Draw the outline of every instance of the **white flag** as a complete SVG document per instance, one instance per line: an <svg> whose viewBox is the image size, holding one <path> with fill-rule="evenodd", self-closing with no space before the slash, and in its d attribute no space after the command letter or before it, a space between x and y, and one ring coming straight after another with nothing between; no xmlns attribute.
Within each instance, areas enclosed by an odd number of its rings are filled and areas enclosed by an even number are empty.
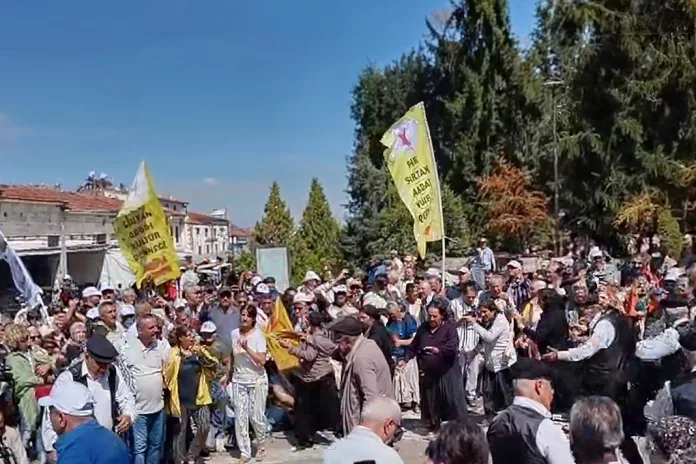
<svg viewBox="0 0 696 464"><path fill-rule="evenodd" d="M15 286L22 295L30 309L39 305L43 308L43 302L41 296L42 292L41 288L37 286L29 274L23 262L6 241L4 234L0 230L0 258L8 263Z"/></svg>

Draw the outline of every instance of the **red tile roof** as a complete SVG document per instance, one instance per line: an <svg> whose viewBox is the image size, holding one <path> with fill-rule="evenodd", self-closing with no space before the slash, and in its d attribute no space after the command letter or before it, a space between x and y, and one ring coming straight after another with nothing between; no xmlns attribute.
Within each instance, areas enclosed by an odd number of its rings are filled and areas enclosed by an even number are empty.
<svg viewBox="0 0 696 464"><path fill-rule="evenodd" d="M229 236L232 237L251 237L253 234L253 230L250 228L244 228L234 225L230 225L230 229Z"/></svg>
<svg viewBox="0 0 696 464"><path fill-rule="evenodd" d="M0 200L8 200L63 205L68 211L83 212L93 211L96 212L108 212L117 213L121 207L122 201L118 199L105 196L98 193L81 193L69 191L64 191L50 187L15 185L4 185L0 184ZM165 208L165 212L170 215L184 216L184 213L178 212Z"/></svg>
<svg viewBox="0 0 696 464"><path fill-rule="evenodd" d="M191 224L198 225L219 225L226 224L229 222L225 219L218 218L204 214L189 211L187 215L188 219L187 222Z"/></svg>
<svg viewBox="0 0 696 464"><path fill-rule="evenodd" d="M180 204L185 206L188 205L188 202L176 199L172 196L168 196L160 196L159 199L161 201L167 201L167 202Z"/></svg>

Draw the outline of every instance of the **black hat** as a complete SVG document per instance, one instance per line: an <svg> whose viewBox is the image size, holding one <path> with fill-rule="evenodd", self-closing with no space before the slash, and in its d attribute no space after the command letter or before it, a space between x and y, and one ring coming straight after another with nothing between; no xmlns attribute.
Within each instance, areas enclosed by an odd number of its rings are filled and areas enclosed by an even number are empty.
<svg viewBox="0 0 696 464"><path fill-rule="evenodd" d="M114 347L104 335L98 334L94 334L87 340L86 349L90 356L98 362L103 363L110 363L114 362L118 355L118 353Z"/></svg>
<svg viewBox="0 0 696 464"><path fill-rule="evenodd" d="M268 276L264 278L263 283L268 284L275 284L276 282L275 278L271 276Z"/></svg>
<svg viewBox="0 0 696 464"><path fill-rule="evenodd" d="M531 380L544 379L552 380L552 370L549 364L541 361L530 358L519 358L515 364L509 368L513 379L527 379Z"/></svg>
<svg viewBox="0 0 696 464"><path fill-rule="evenodd" d="M357 336L362 334L364 329L362 323L356 318L352 316L345 316L333 322L328 328L333 331L337 335Z"/></svg>

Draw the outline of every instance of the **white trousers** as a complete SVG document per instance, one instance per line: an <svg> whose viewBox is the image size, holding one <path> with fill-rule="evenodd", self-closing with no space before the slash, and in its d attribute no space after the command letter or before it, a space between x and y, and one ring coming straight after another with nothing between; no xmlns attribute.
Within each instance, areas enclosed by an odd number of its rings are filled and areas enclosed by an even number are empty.
<svg viewBox="0 0 696 464"><path fill-rule="evenodd" d="M267 423L265 413L269 386L267 376L263 375L254 382L235 381L234 376L231 384L232 402L235 415L235 433L238 447L243 459L251 459L251 442L249 434L249 425L250 421L258 442L259 448L262 447L266 437L267 427Z"/></svg>

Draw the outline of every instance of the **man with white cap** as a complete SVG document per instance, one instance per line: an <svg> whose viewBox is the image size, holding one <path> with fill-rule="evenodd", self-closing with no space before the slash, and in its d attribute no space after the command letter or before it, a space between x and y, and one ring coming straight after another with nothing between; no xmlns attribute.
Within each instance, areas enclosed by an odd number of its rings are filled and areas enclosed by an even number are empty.
<svg viewBox="0 0 696 464"><path fill-rule="evenodd" d="M101 283L99 289L102 295L102 300L106 300L110 301L115 302L116 298L115 289L111 284L107 283Z"/></svg>
<svg viewBox="0 0 696 464"><path fill-rule="evenodd" d="M91 308L96 308L99 304L102 298L102 294L96 287L92 286L87 286L82 291L82 295L85 307L88 311Z"/></svg>
<svg viewBox="0 0 696 464"><path fill-rule="evenodd" d="M488 247L487 243L487 239L484 237L480 237L478 241L478 260L480 265L484 270L489 271L496 271L496 263L494 255L492 249Z"/></svg>
<svg viewBox="0 0 696 464"><path fill-rule="evenodd" d="M259 283L255 288L255 298L257 302L258 311L257 312L256 327L263 332L272 313L272 300L270 290L267 285L263 283Z"/></svg>
<svg viewBox="0 0 696 464"><path fill-rule="evenodd" d="M94 417L95 400L88 388L78 382L70 381L55 383L50 395L39 399L39 405L47 409L51 424L58 436L55 446L57 457L57 464L130 464L129 452L125 444L114 433L100 425Z"/></svg>
<svg viewBox="0 0 696 464"><path fill-rule="evenodd" d="M529 301L532 295L532 289L531 282L524 276L521 263L516 260L512 260L507 263L507 268L509 275L509 279L507 283L507 293L510 301L518 312L521 312L525 303Z"/></svg>
<svg viewBox="0 0 696 464"><path fill-rule="evenodd" d="M293 318L297 321L294 328L297 333L306 333L309 329L309 322L308 317L310 310L310 305L313 300L310 296L302 292L297 292L293 298Z"/></svg>
<svg viewBox="0 0 696 464"><path fill-rule="evenodd" d="M320 284L321 280L317 273L309 269L306 273L301 285L298 289L298 292L306 293L314 298L314 292Z"/></svg>
<svg viewBox="0 0 696 464"><path fill-rule="evenodd" d="M356 315L360 311L348 302L348 288L344 285L339 285L334 287L333 286L334 299L333 303L328 307L327 312L332 319L336 319L343 316Z"/></svg>

